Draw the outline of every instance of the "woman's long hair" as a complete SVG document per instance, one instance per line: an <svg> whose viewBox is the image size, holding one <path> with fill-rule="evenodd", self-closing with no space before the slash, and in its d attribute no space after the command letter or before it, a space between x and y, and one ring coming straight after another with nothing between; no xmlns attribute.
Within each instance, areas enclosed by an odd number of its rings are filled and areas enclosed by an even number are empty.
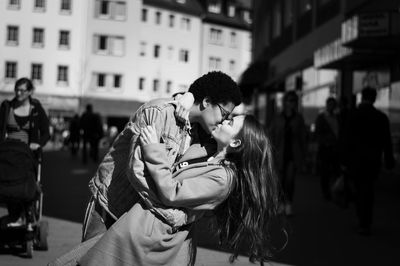
<svg viewBox="0 0 400 266"><path fill-rule="evenodd" d="M252 260L265 260L271 257L272 245L270 239L269 229L272 219L277 216L279 200L279 183L274 171L272 155L270 142L264 129L260 123L252 116L246 115L244 122L243 127L236 137L241 140L241 145L236 148L229 147L225 159L224 164L232 176L233 182L232 188L228 197L222 204L215 209L218 230L221 242L233 250L232 262L238 256L240 246L246 245L249 250L250 254L248 254Z"/></svg>

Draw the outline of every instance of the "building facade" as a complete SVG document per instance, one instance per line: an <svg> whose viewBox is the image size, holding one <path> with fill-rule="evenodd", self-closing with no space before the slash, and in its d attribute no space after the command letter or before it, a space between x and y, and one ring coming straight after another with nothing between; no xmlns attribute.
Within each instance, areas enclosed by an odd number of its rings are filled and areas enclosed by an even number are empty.
<svg viewBox="0 0 400 266"><path fill-rule="evenodd" d="M5 0L0 4L0 100L13 97L14 82L21 77L32 78L36 88L35 97L39 98L51 115L70 116L74 113L81 113L87 103L92 104L95 110L108 119L126 118L133 114L142 103L157 97L167 97L177 92L186 91L191 83L199 76L211 70L222 70L238 80L242 71L247 67L251 59L249 6L242 3L248 1L155 0L84 0ZM220 43L218 37L210 33L215 30L223 32L224 40ZM211 8L216 5L221 5L220 13Z"/></svg>
<svg viewBox="0 0 400 266"><path fill-rule="evenodd" d="M400 38L399 25L399 3L395 1L377 0L359 0L355 1L337 0L326 0L322 1L308 0L260 1L256 0L254 6L254 43L253 64L264 65L265 78L255 85L257 91L262 102L256 103L261 107L259 111L267 124L272 112L279 110L281 94L285 91L293 89L298 90L302 100L302 111L308 124L312 124L319 110L323 107L328 96L333 96L354 106L359 99L359 93L363 86L369 85L378 89L378 99L376 105L389 115L394 128L399 124L399 63L399 42Z"/></svg>

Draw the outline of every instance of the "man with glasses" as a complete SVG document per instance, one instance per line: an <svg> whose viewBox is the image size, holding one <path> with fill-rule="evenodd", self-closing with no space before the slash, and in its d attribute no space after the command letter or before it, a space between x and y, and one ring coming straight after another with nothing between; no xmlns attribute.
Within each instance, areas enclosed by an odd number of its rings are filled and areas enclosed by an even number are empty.
<svg viewBox="0 0 400 266"><path fill-rule="evenodd" d="M181 225L186 222L186 218L176 215L176 210L155 207L158 202L157 193L152 183L151 177L146 175L139 140L141 128L147 125L154 125L158 135L168 151L168 156L171 167L180 157L189 145L196 144L204 146L207 154L212 154L215 150L215 143L211 138L210 134L223 120L227 119L235 107L241 103L241 95L239 87L229 76L221 72L209 72L196 80L191 84L189 91L193 96L194 102L189 111L188 120L184 122L179 121L175 115L176 106L171 103L171 99L158 99L150 101L139 108L126 127L118 136L100 164L95 175L89 184L92 194L92 198L88 205L83 228L83 240L87 240L106 231L113 223L133 206L139 200L168 223Z"/></svg>

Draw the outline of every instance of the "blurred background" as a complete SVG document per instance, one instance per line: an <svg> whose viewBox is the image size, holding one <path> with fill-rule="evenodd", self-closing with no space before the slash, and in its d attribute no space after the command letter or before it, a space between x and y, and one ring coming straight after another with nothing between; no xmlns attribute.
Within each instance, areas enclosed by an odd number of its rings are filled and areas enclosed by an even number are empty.
<svg viewBox="0 0 400 266"><path fill-rule="evenodd" d="M361 89L367 85L377 90L376 107L387 115L390 121L394 154L398 161L400 150L400 2L391 0L0 0L0 101L13 98L15 81L22 77L29 77L35 84L34 97L40 100L50 119L52 137L45 148L43 168L44 204L45 215L76 223L81 223L89 194L87 183L97 167L95 163L83 164L70 151L70 130L75 115L80 116L89 103L101 118L104 136L100 143L100 153L104 154L117 134L142 103L158 97L169 97L175 93L186 91L194 80L209 71L218 70L228 74L240 85L247 110L253 113L267 127L282 107L283 94L293 89L299 95L299 111L304 118L307 129L307 165L298 180L295 204L296 213L289 221L289 245L277 256L276 261L296 265L399 265L399 259L394 255L399 251L400 193L399 169L385 173L377 187L378 225L382 230L367 240L354 236L351 227L355 219L353 211L341 209L322 201L315 173L316 141L314 137L316 116L325 108L325 100L332 96L345 108L354 109L361 100ZM202 246L212 250L218 249L214 237L203 237ZM223 263L215 264L205 260L203 265L228 265ZM78 243L80 236L75 234L72 243ZM52 257L66 251L66 246ZM66 186L75 188L67 191Z"/></svg>

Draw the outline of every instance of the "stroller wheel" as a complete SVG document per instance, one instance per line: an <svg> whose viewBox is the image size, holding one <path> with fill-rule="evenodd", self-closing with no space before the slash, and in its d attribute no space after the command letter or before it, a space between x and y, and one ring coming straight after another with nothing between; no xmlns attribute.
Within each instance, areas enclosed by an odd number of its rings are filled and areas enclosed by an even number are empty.
<svg viewBox="0 0 400 266"><path fill-rule="evenodd" d="M48 250L48 244L47 240L48 232L48 221L40 221L39 224L38 231L36 237L35 249L37 250L46 251Z"/></svg>
<svg viewBox="0 0 400 266"><path fill-rule="evenodd" d="M29 240L25 242L26 254L27 258L32 258L33 256L33 240Z"/></svg>

